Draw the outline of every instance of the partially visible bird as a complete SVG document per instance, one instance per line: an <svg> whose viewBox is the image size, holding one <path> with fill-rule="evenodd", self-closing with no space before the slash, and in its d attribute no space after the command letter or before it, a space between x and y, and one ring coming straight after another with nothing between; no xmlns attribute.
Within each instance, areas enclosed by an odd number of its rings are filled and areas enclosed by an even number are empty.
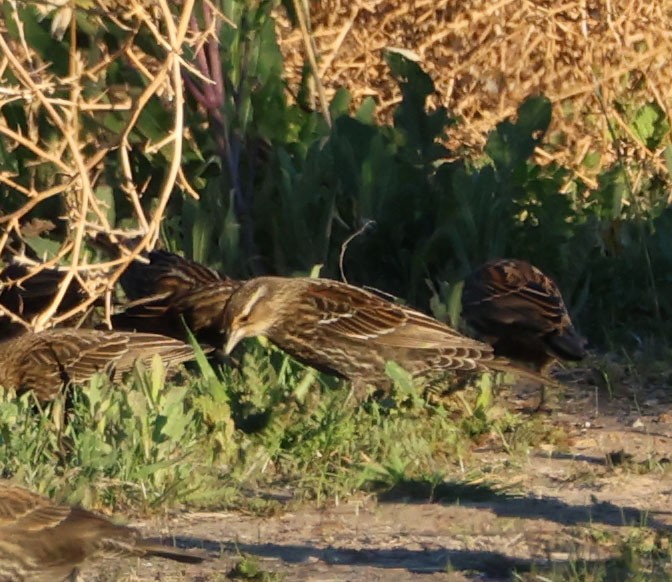
<svg viewBox="0 0 672 582"><path fill-rule="evenodd" d="M120 283L127 297L131 301L123 306L121 311L112 316L112 328L158 333L179 339L187 339L181 320L181 316L199 341L217 348L222 347L225 337L222 331L222 320L224 309L231 294L241 283L222 276L214 270L196 262L166 251L152 251L131 263L120 279ZM96 242L105 241L103 245L108 248L110 243L100 234Z"/></svg>
<svg viewBox="0 0 672 582"><path fill-rule="evenodd" d="M103 556L122 557L159 557L185 563L199 563L206 559L204 555L164 545L157 541L143 539L138 531L129 527L116 525L106 518L80 508L55 503L43 496L14 485L3 483L0 487L0 582L55 582L74 578L78 568L89 559Z"/></svg>
<svg viewBox="0 0 672 582"><path fill-rule="evenodd" d="M40 257L33 247L28 243L26 239L31 239L42 238L43 235L56 229L56 224L50 220L37 218L33 218L21 223L18 228L0 229L0 239L4 239L4 245L0 250L0 257L5 263L10 262L16 258L27 258L32 261L39 262Z"/></svg>
<svg viewBox="0 0 672 582"><path fill-rule="evenodd" d="M145 261L134 261L126 272L126 278L124 290L129 300L135 300L159 295L172 296L181 295L207 285L220 282L225 279L214 270L201 264L167 251L157 250L148 253Z"/></svg>
<svg viewBox="0 0 672 582"><path fill-rule="evenodd" d="M22 264L13 262L7 265L0 273L0 305L29 323L53 302L65 277L65 272L54 268L44 267L40 269L32 268ZM61 314L71 310L86 299L88 295L78 280L73 277L55 314ZM14 323L5 315L0 318L0 329L3 337L7 337L23 330L22 326Z"/></svg>
<svg viewBox="0 0 672 582"><path fill-rule="evenodd" d="M137 267L136 288L143 288L152 292L124 306L122 311L112 316L112 325L114 329L137 330L164 334L178 339L187 339L181 317L199 342L219 349L223 344L225 337L222 329L224 310L231 294L241 284L237 281L224 278L209 268L171 253L156 251L149 254L149 264Z"/></svg>
<svg viewBox="0 0 672 582"><path fill-rule="evenodd" d="M47 330L37 333L28 333L0 343L0 386L15 389L18 394L33 390L38 400L46 401L54 398L63 387L71 383L84 383L99 371L112 377L131 370L137 359L149 364L154 354L158 354L168 367L194 358L193 348L176 339L153 334L68 328Z"/></svg>
<svg viewBox="0 0 672 582"><path fill-rule="evenodd" d="M243 284L231 296L224 314L224 325L229 337L224 350L228 354L244 337L265 336L277 346L298 360L317 369L350 380L358 397L364 396L367 385L386 391L392 385L385 371L387 361L394 361L417 378L441 376L445 371L503 370L545 381L532 371L519 370L503 359L496 358L490 345L464 336L441 322L420 312L392 302L366 290L333 280L301 278L260 277Z"/></svg>
<svg viewBox="0 0 672 582"><path fill-rule="evenodd" d="M546 373L556 359L577 361L586 357L585 341L575 330L559 288L554 281L527 261L515 259L498 259L487 263L469 275L464 284L462 295L462 316L466 322L476 333L478 338L494 347L495 354L531 365L542 373Z"/></svg>

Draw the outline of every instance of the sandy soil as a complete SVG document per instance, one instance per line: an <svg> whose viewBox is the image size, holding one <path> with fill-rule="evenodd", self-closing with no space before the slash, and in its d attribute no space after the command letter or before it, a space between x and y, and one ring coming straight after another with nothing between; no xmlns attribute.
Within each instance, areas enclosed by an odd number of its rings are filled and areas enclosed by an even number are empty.
<svg viewBox="0 0 672 582"><path fill-rule="evenodd" d="M568 397L547 421L563 425L570 434L570 452L559 452L547 444L524 455L509 455L486 443L472 454L467 470L480 466L492 468L489 484L500 484L501 489L449 481L435 488L431 498L413 493L427 490L427 483L410 483L382 497L367 496L321 509L288 501L286 512L268 518L228 512L183 514L169 519L138 524L149 532L176 535L179 545L205 549L212 558L205 565L175 567L158 560L117 563L89 570L86 579L171 580L223 580L244 553L254 557L262 571L279 573L282 580L362 580L468 580L495 581L512 579L514 572L544 571L582 559L596 565L616 556L620 541L626 539L637 526L646 525L653 532L672 526L672 483L667 466L672 456L672 406L669 394L653 393L637 400L631 393L615 399L603 399L599 410L584 390L580 398Z"/></svg>

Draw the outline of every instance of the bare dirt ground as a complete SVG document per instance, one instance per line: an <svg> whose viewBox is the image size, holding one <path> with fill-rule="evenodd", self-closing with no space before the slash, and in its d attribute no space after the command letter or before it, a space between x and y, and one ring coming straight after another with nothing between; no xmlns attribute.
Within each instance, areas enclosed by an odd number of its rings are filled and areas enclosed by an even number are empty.
<svg viewBox="0 0 672 582"><path fill-rule="evenodd" d="M368 496L320 509L288 501L286 511L268 518L228 512L184 514L170 519L139 524L146 531L180 534L179 545L206 549L213 558L204 565L177 567L157 560L114 564L114 569L96 567L86 579L166 580L223 580L243 555L252 556L261 570L288 581L311 580L468 580L495 581L512 579L515 573L548 572L581 559L596 567L617 555L621 543L637 531L651 536L672 526L672 484L667 467L672 456L672 397L663 391L653 389L644 395L624 394L614 398L600 396L598 410L589 390L566 395L547 421L564 427L569 436L569 452L560 452L545 444L524 454L507 454L493 443L478 447L468 459L467 472L479 467L489 468L488 487L460 481L459 476L433 489L433 494L414 494L414 490L428 492L427 483L410 484L382 497Z"/></svg>

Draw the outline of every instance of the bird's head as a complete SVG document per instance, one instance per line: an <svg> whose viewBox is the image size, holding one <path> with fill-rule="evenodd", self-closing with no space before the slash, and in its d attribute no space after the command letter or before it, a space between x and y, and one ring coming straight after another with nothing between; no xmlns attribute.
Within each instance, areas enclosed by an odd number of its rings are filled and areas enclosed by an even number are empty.
<svg viewBox="0 0 672 582"><path fill-rule="evenodd" d="M269 277L261 277L247 282L234 292L228 302L223 317L223 331L228 335L224 350L227 355L231 353L237 344L247 337L266 336L269 329L275 324L279 317L278 311L274 308L272 298L275 294L275 278Z"/></svg>

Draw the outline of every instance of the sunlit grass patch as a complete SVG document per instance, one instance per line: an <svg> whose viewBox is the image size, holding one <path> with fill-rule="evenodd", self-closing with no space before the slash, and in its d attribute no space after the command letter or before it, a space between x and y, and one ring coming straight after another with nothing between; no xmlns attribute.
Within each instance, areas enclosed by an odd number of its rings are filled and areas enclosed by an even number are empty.
<svg viewBox="0 0 672 582"><path fill-rule="evenodd" d="M400 481L426 480L430 476L460 474L474 447L488 440L501 450L513 452L532 446L548 437L529 417L506 412L493 395L490 380L481 379L450 401L434 401L423 388L400 380L390 395L358 405L352 400L348 383L323 376L292 361L280 352L252 342L233 365L212 366L205 359L166 382L162 362L157 358L149 369L138 368L123 384L113 385L101 375L82 387L71 387L66 394L41 408L29 393L18 399L5 393L0 401L0 468L4 476L14 476L34 489L51 494L65 492L68 501L87 505L136 506L147 510L184 504L199 507L242 507L256 513L277 512L277 502L270 503L267 491L287 490L292 500L310 499L322 503L370 490L372 482L381 480L391 486Z"/></svg>

